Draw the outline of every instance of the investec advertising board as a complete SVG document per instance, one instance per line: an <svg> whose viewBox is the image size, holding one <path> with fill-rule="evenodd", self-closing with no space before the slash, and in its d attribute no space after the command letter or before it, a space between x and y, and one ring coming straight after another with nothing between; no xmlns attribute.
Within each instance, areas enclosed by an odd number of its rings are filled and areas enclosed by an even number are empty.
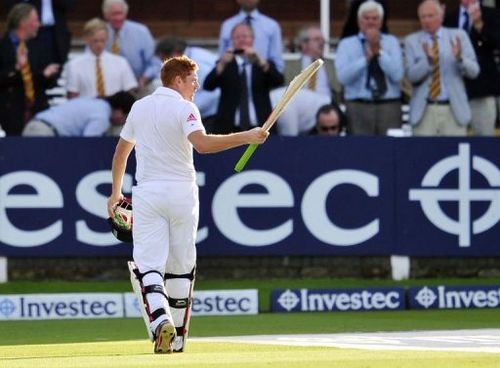
<svg viewBox="0 0 500 368"><path fill-rule="evenodd" d="M500 308L500 285L472 286L451 286L442 285L431 287L427 286L408 288L378 288L356 289L288 289L272 290L271 295L272 312L329 312L399 310L404 309L472 309Z"/></svg>
<svg viewBox="0 0 500 368"><path fill-rule="evenodd" d="M139 302L134 293L62 293L60 294L38 294L0 295L0 320L31 320L54 319L84 319L107 318L142 317L139 307ZM194 291L193 298L192 315L197 316L258 315L258 291L254 288L244 290L226 290Z"/></svg>
<svg viewBox="0 0 500 368"><path fill-rule="evenodd" d="M272 312L328 312L361 311L400 310L406 308L405 299L405 290L401 288L372 288L368 289L297 289L273 290L271 296Z"/></svg>
<svg viewBox="0 0 500 368"><path fill-rule="evenodd" d="M425 286L417 288L409 288L409 305L411 309L441 309L500 308L500 285L492 286L449 286L441 285L431 287Z"/></svg>
<svg viewBox="0 0 500 368"><path fill-rule="evenodd" d="M195 155L200 191L200 223L197 240L198 255L384 255L437 256L500 256L500 146L497 138L409 138L363 137L326 138L320 137L271 137L254 155L243 172L235 174L233 168L244 147L213 155ZM106 199L110 192L110 165L116 139L38 138L2 138L0 144L0 256L16 257L131 255L131 247L118 242L111 234L106 223ZM124 182L124 194L130 194L133 181L134 162L130 162Z"/></svg>

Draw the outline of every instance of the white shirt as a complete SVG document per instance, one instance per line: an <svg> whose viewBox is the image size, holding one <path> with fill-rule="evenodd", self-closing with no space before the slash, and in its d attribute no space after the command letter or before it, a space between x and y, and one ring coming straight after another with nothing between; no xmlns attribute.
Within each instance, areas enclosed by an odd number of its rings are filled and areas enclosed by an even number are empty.
<svg viewBox="0 0 500 368"><path fill-rule="evenodd" d="M43 26L53 26L55 23L55 19L53 11L53 7L52 0L42 0L41 9L41 19L40 19Z"/></svg>
<svg viewBox="0 0 500 368"><path fill-rule="evenodd" d="M329 79L325 67L319 69L316 73L317 77L316 87L314 92L328 96L331 100L332 96L332 92L331 88L329 84ZM302 62L302 70L309 66L313 62L311 57L305 55L301 58ZM308 83L306 83L303 88L308 90Z"/></svg>
<svg viewBox="0 0 500 368"><path fill-rule="evenodd" d="M278 119L277 124L277 130L279 135L288 136L295 136L307 134L316 125L316 113L320 107L331 102L331 98L326 95L320 94L307 89L301 89L288 104ZM286 90L286 87L280 87L271 91L270 96L273 108L274 108Z"/></svg>
<svg viewBox="0 0 500 368"><path fill-rule="evenodd" d="M472 21L468 15L467 9L463 6L460 6L459 17L459 28L463 29L467 32L469 32L471 28L472 24ZM468 29L465 30L464 28L466 19L467 16L469 19Z"/></svg>
<svg viewBox="0 0 500 368"><path fill-rule="evenodd" d="M96 55L87 50L85 53L68 62L66 66L66 87L67 91L77 93L81 96L88 96L93 97L97 96L96 81ZM128 91L138 86L137 81L130 66L124 57L112 54L105 50L100 56L100 60L104 81L105 95L109 96L121 91Z"/></svg>
<svg viewBox="0 0 500 368"><path fill-rule="evenodd" d="M159 87L151 94L134 103L120 135L124 140L135 144L136 164L136 179L139 184L154 181L188 181L192 182L196 180L196 175L193 162L193 148L187 137L192 132L205 129L202 123L199 111L195 104L186 100L175 90L163 87Z"/></svg>
<svg viewBox="0 0 500 368"><path fill-rule="evenodd" d="M252 64L248 62L245 63L244 59L237 54L235 57L238 67L238 71L241 75L244 67L246 72L247 86L247 90L249 110L250 126L253 127L258 125L257 116L253 99L252 86ZM240 126L240 115L239 108L237 108L234 120L235 126Z"/></svg>

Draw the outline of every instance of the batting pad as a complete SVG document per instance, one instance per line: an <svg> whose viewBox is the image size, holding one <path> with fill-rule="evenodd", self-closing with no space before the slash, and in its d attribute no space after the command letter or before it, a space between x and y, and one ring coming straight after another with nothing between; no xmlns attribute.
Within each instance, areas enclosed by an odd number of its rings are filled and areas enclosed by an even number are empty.
<svg viewBox="0 0 500 368"><path fill-rule="evenodd" d="M168 294L170 310L175 327L176 327L177 335L173 345L174 352L182 352L186 345L188 335L189 325L191 314L192 298L195 275L194 270L189 274L182 275L166 274L165 277L165 287Z"/></svg>
<svg viewBox="0 0 500 368"><path fill-rule="evenodd" d="M133 261L128 261L128 266L130 273L130 279L133 290L138 302L139 308L141 312L150 340L154 342L154 337L152 332L150 328L150 319L149 314L146 308L147 308L145 298L142 292L142 284L138 277L139 272L137 267Z"/></svg>

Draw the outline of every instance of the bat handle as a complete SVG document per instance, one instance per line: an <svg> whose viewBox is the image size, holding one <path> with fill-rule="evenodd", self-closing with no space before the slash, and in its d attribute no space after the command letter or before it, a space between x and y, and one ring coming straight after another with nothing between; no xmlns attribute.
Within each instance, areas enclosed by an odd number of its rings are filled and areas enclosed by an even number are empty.
<svg viewBox="0 0 500 368"><path fill-rule="evenodd" d="M245 151L239 160L236 164L234 169L237 173L242 171L252 155L259 145L255 144L250 144Z"/></svg>

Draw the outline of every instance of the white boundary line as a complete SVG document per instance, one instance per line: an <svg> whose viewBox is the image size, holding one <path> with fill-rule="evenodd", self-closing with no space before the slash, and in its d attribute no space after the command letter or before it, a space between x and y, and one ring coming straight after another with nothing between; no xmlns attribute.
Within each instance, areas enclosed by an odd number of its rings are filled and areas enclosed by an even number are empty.
<svg viewBox="0 0 500 368"><path fill-rule="evenodd" d="M311 346L355 349L376 350L388 350L449 351L479 353L491 353L500 354L500 329L479 329L477 330L448 330L426 331L387 332L365 333L346 333L309 335L305 334L295 335L265 335L243 336L195 338L189 340L203 342L216 342L239 343L264 344L291 346Z"/></svg>

